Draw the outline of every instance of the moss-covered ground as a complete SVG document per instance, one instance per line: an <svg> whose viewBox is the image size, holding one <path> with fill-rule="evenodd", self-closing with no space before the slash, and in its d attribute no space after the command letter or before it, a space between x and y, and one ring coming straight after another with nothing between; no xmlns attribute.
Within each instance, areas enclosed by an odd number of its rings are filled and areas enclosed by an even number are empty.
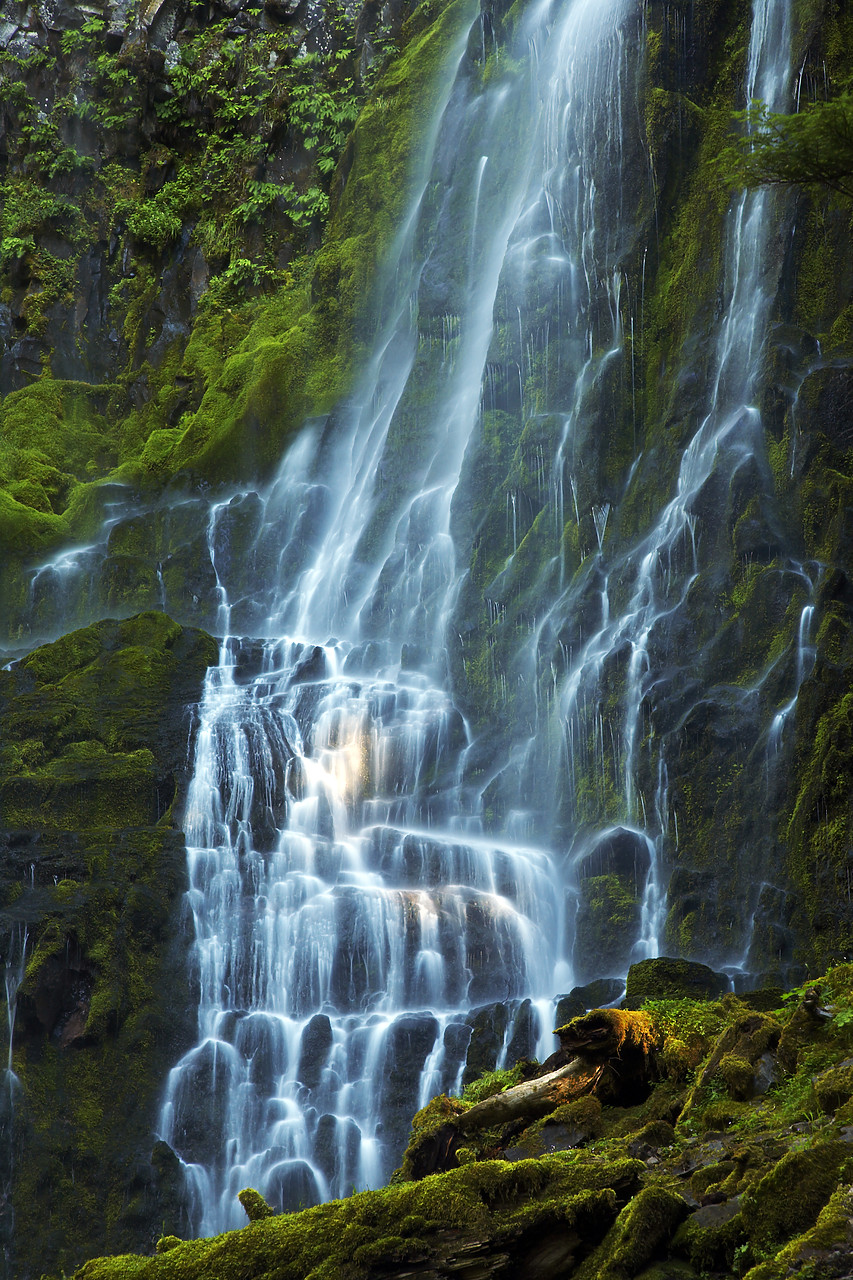
<svg viewBox="0 0 853 1280"><path fill-rule="evenodd" d="M435 1131L498 1090L514 1088L531 1067L489 1075L471 1086L463 1099L437 1098L415 1117L408 1158L390 1186L294 1214L270 1216L246 1196L253 1220L244 1230L205 1240L162 1239L154 1256L104 1258L86 1264L74 1274L81 1280L119 1277L314 1280L366 1280L370 1277L502 1275L513 1272L541 1280L648 1277L777 1279L795 1272L817 1278L847 1276L853 1257L853 1077L848 1060L853 1050L853 969L848 965L834 969L811 988L786 995L766 991L712 1001L683 997L648 1001L642 1011L618 1015L621 1044L641 1038L649 1055L646 1098L628 1105L600 1104L588 1091L528 1127L470 1132L446 1171L411 1180L412 1156ZM580 1040L590 1020L617 1017L607 1011L571 1022L561 1033Z"/></svg>

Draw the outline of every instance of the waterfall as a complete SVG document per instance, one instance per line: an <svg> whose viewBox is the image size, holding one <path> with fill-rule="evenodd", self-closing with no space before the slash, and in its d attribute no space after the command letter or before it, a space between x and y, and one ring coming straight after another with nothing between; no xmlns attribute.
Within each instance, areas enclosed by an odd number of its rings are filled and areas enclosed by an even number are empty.
<svg viewBox="0 0 853 1280"><path fill-rule="evenodd" d="M207 534L220 602L221 659L206 680L185 821L199 984L199 1041L170 1074L160 1130L186 1164L202 1234L241 1224L237 1190L252 1184L274 1204L292 1208L383 1182L400 1156L413 1111L436 1091L459 1089L475 1017L498 1004L513 1011L496 1056L551 1050L552 997L572 983L559 865L548 848L521 837L525 822L487 823L470 727L454 703L445 650L465 573L456 560L454 494L478 428L497 305L550 301L572 332L580 381L594 379L603 329L610 347L621 342L619 259L630 239L621 199L624 101L634 91L624 23L639 21L633 0L577 0L561 6L537 5L522 22L519 66L485 85L469 55L459 52L418 193L390 263L386 315L361 386L331 442L309 426L263 499L261 527L278 531L280 574L257 640L231 635L233 604L217 562L230 503L214 505ZM533 346L517 352L518 397L523 400Z"/></svg>
<svg viewBox="0 0 853 1280"><path fill-rule="evenodd" d="M413 1112L440 1091L458 1092L486 1034L488 1066L551 1052L554 997L598 976L622 980L629 965L666 947L667 884L680 847L672 728L716 696L747 705L767 679L763 669L749 688L710 687L693 627L696 595L714 557L702 501L713 483L728 491L749 466L771 490L757 399L774 284L777 194L738 191L725 214L718 314L704 340L707 358L699 407L685 424L661 501L633 524L623 514L644 474L638 388L647 279L654 269L655 191L642 108L645 7L637 0L538 0L521 12L510 49L490 48L478 14L446 61L443 97L423 138L413 196L379 281L381 317L357 387L327 420L307 423L265 489L208 497L165 494L152 512L129 488L109 486L101 535L42 564L31 581L31 617L84 618L123 598L108 569L151 523L147 607L168 608L188 580L198 609L181 618L215 627L222 649L204 684L185 813L199 1040L168 1075L159 1128L186 1168L196 1230L205 1235L244 1224L236 1192L251 1184L278 1208L295 1208L384 1183L401 1156ZM794 638L788 683L755 733L769 790L801 686L813 669L816 566L784 557ZM742 95L784 110L790 97L791 3L754 0ZM634 451L604 478L599 445L616 420L619 387ZM732 975L748 972L749 920L743 947L718 951ZM747 914L773 882L763 867ZM171 552L193 571L170 575ZM676 706L666 735L658 706Z"/></svg>
<svg viewBox="0 0 853 1280"><path fill-rule="evenodd" d="M582 978L596 976L603 968L657 955L666 925L666 856L677 817L669 808L669 766L664 745L656 741L649 711L660 691L676 684L679 661L669 637L689 628L691 590L705 568L697 536L697 505L711 478L729 490L739 470L753 460L766 471L762 428L755 397L775 280L766 260L778 223L775 194L764 189L734 196L725 223L724 294L706 406L683 453L674 491L640 541L612 549L606 538L610 509L593 496L589 508L594 538L581 573L542 610L527 647L528 684L551 691L539 713L549 724L544 734L539 718L523 752L522 789L530 793L543 769L556 776L554 816L569 847L573 884L583 911L584 881L615 870L621 881L645 881L634 907L634 936L615 941L611 955L580 955L585 940L580 917L575 920L575 971ZM619 318L619 259L596 263L599 280L612 273L610 342L587 342L590 355L577 380L575 400L567 414L550 476L558 537L567 516L582 524L577 474L589 387L624 344ZM755 0L744 87L745 101L760 97L773 110L784 110L790 99L791 6ZM797 645L796 684L791 701L777 715L770 730L771 743L777 739L808 669L807 631L813 608L803 610ZM606 211L593 220L597 237L604 228L615 240L623 224L620 204L611 224ZM806 582L810 599L814 584L802 565L791 561L788 572ZM556 746L559 767L552 769L542 739ZM563 494L570 488L573 504L567 512Z"/></svg>

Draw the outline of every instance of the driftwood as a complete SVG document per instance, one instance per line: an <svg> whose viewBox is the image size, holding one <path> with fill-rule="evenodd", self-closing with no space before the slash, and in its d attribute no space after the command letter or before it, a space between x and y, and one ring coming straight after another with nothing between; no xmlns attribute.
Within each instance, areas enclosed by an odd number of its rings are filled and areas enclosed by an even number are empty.
<svg viewBox="0 0 853 1280"><path fill-rule="evenodd" d="M519 1084L481 1102L457 1117L454 1123L463 1134L502 1124L521 1118L531 1122L548 1114L574 1094L587 1091L594 1074L588 1062L576 1057L566 1065L539 1078ZM577 1085L575 1089L566 1088L571 1083Z"/></svg>

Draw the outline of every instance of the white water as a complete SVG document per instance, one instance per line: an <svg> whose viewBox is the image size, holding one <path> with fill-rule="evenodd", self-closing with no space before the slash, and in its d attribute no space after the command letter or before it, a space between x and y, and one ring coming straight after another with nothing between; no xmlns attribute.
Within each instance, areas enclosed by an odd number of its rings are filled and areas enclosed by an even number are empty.
<svg viewBox="0 0 853 1280"><path fill-rule="evenodd" d="M581 879L611 837L614 819L626 844L633 833L636 859L648 852L648 871L641 903L638 935L629 959L657 956L666 925L666 851L677 830L677 814L670 808L666 752L648 728L657 685L666 681L660 665L681 614L690 617L689 596L704 564L697 536L696 504L712 476L728 491L739 469L753 461L766 466L760 417L754 401L775 278L767 268L768 253L778 222L773 192L742 192L734 198L726 219L725 291L722 318L714 336L715 356L706 412L684 450L675 491L639 544L613 554L606 541L608 508L592 505L591 513L597 547L582 576L553 599L534 628L528 646L528 681L533 685L554 640L568 620L580 641L572 651L563 650L565 670L541 705L522 769L528 785L543 767L543 738L564 761L563 811L569 811L568 836L575 875ZM790 6L773 0L755 0L744 97L764 99L772 110L784 110L790 98ZM575 476L579 463L575 440L587 383L621 347L618 276L614 269L612 332L608 342L598 335L598 364L591 339L589 362L580 375L576 403L566 415L562 440L552 467L552 495L558 540L566 518L582 519ZM781 710L770 729L771 744L777 740L813 658L807 644L811 605L803 610L797 645L796 674L790 702ZM616 715L602 711L606 682L619 670L620 706ZM592 977L603 958L574 955L577 970ZM597 776L600 781L598 795L581 794L580 780ZM573 500L568 508L563 495L569 487ZM802 567L792 564L791 573L803 577Z"/></svg>
<svg viewBox="0 0 853 1280"><path fill-rule="evenodd" d="M484 831L480 787L465 780L470 730L447 692L444 645L460 582L451 530L451 506L469 439L477 426L498 288L528 290L539 276L564 289L578 334L590 331L601 295L618 328L619 204L602 227L600 190L619 190L623 100L629 86L623 24L634 8L632 0L577 0L554 11L543 4L527 18L528 71L472 93L468 66L430 140L421 189L397 247L385 321L359 395L331 449L309 430L288 457L279 481L265 498L265 524L285 529L279 589L248 667L245 643L228 638L231 605L218 572L223 656L205 684L186 819L199 986L199 1043L170 1073L161 1131L187 1164L203 1234L241 1224L236 1191L252 1184L274 1203L292 1207L383 1182L400 1155L413 1111L437 1091L460 1088L474 1007L509 1001L511 1016L496 1061L525 1052L549 1053L553 996L572 983L559 869L550 852L514 837ZM418 328L418 299L430 288L449 294L440 342ZM224 503L212 512L208 542L214 568ZM419 371L431 378L428 413L416 402ZM464 288L453 284L454 262L466 263ZM315 514L310 546L304 535L307 510Z"/></svg>

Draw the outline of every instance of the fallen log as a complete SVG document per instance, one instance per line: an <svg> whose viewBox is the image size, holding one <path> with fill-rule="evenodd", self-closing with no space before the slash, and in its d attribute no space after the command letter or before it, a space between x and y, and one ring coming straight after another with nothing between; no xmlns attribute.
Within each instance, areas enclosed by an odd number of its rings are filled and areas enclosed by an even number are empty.
<svg viewBox="0 0 853 1280"><path fill-rule="evenodd" d="M529 1123L548 1114L559 1106L591 1088L600 1070L578 1057L562 1067L544 1076L512 1087L479 1103L456 1118L455 1125L464 1134L523 1118Z"/></svg>

